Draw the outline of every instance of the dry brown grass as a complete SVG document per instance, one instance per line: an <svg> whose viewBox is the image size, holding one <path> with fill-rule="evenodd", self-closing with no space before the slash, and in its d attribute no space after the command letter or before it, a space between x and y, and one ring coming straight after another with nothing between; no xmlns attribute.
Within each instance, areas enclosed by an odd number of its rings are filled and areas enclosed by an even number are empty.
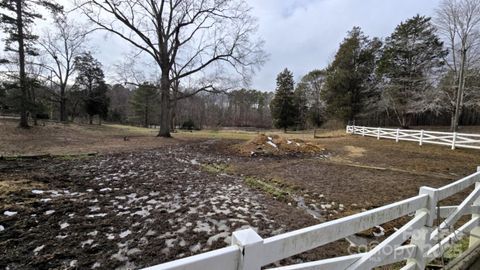
<svg viewBox="0 0 480 270"><path fill-rule="evenodd" d="M35 155L51 154L56 155L84 154L95 152L101 153L154 148L167 144L176 143L183 139L167 139L155 137L157 130L117 125L89 125L67 124L48 123L44 126L35 126L26 130L18 128L16 121L6 120L0 120L0 156ZM124 139L127 136L128 140Z"/></svg>

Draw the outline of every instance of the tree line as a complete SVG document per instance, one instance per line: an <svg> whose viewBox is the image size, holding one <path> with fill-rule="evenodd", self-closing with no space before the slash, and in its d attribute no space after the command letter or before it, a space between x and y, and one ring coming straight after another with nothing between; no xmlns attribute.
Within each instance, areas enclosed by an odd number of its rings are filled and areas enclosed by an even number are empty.
<svg viewBox="0 0 480 270"><path fill-rule="evenodd" d="M153 125L160 126L159 135L167 137L177 127L197 128L226 126L303 129L320 126L330 120L370 125L397 125L403 127L422 124L449 125L455 132L460 124L479 124L479 69L480 0L442 0L433 18L419 15L400 23L387 38L369 37L358 26L352 29L341 43L333 59L326 68L313 70L295 82L293 73L286 69L277 76L277 85L274 93L239 87L238 82L246 81L267 59L262 40L256 37L256 21L250 14L250 9L244 0L225 0L129 1L125 2L76 0L73 7L90 23L84 24L77 21L56 1L0 0L1 23L6 34L5 45L7 53L0 60L2 71L0 86L0 110L4 113L15 113L20 115L19 127L28 128L30 117L35 124L38 118L52 118L63 122L84 120L92 124L95 119L147 126ZM88 37L91 31L105 31L118 37L135 49L135 56L140 55L150 63L149 68L135 69L135 57L127 59L124 68L118 68L121 75L118 83L110 85L106 82L102 64L88 51ZM47 32L36 32L32 26L43 16L38 12L42 8L49 12L52 22ZM153 76L146 76L146 70L152 70Z"/></svg>
<svg viewBox="0 0 480 270"><path fill-rule="evenodd" d="M326 69L307 75L295 86L291 72L286 70L278 75L275 96L271 105L275 124L280 129L303 127L307 123L318 124L327 119L337 119L345 123L353 123L369 125L395 125L406 128L413 124L433 124L450 125L453 132L458 130L459 123L470 124L478 124L480 97L479 37L480 31L480 0L444 0L437 9L435 18L417 15L399 24L391 35L384 39L368 37L359 27L354 27L340 45L334 59ZM313 77L319 86L314 88L304 83ZM309 119L306 115L315 116Z"/></svg>

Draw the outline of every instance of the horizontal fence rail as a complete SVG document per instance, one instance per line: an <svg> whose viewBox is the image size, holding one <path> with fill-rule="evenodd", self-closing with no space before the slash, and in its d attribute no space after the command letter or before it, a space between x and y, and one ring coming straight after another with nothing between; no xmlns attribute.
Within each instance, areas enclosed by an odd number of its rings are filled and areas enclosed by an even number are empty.
<svg viewBox="0 0 480 270"><path fill-rule="evenodd" d="M350 134L379 138L396 140L396 142L403 141L408 141L417 142L421 145L426 144L432 144L449 146L453 149L459 148L480 149L480 134L472 134L452 132L443 132L419 130L394 129L386 128L379 128L360 126L346 126L346 132Z"/></svg>
<svg viewBox="0 0 480 270"><path fill-rule="evenodd" d="M340 257L279 267L267 268L274 270L323 270L370 269L395 263L404 262L402 270L413 269L423 269L433 260L440 257L446 249L460 240L464 236L470 236L470 246L480 244L480 166L476 173L440 188L421 187L417 196L381 207L339 219L264 239L251 229L234 232L232 239L232 246L146 268L148 270L191 270L195 269L232 270L259 270L266 266L284 259L324 245L399 218L414 215L407 223L379 244L366 252ZM440 206L438 202L475 185L474 189L458 206ZM467 215L471 215L470 220L460 226L453 227L460 218Z"/></svg>

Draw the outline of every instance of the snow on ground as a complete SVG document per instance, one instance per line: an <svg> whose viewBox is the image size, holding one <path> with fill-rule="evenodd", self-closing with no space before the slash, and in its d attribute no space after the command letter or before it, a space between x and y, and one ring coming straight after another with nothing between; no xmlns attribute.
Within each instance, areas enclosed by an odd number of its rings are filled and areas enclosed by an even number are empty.
<svg viewBox="0 0 480 270"><path fill-rule="evenodd" d="M44 267L52 268L74 264L81 268L98 268L121 269L145 267L145 261L151 263L153 256L158 263L230 245L232 231L250 227L269 235L281 228L264 214L264 207L256 199L258 195L244 186L241 179L223 174L213 174L202 170L201 164L224 161L220 158L212 157L181 147L129 154L104 156L86 160L82 163L71 164L72 168L64 168L69 173L68 180L73 182L68 189L58 188L40 192L34 190L35 198L41 203L36 212L29 213L28 217L21 215L17 219L30 218L31 232L46 231L42 238L24 244L34 257L33 266L37 262ZM36 256L43 252L50 254L66 252L67 249L69 256L50 259L46 267L43 263L49 258ZM4 215L12 217L17 212L5 211ZM19 266L12 262L12 267Z"/></svg>

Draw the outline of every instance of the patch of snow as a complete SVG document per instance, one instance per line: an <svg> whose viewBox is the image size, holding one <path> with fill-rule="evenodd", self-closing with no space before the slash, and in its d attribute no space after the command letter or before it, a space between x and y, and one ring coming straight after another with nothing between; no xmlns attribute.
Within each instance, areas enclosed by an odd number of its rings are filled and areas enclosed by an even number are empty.
<svg viewBox="0 0 480 270"><path fill-rule="evenodd" d="M102 265L98 262L95 262L92 267L92 269L98 268Z"/></svg>
<svg viewBox="0 0 480 270"><path fill-rule="evenodd" d="M100 214L96 214L86 215L86 217L91 218L100 217L104 217L108 214L106 213L98 213Z"/></svg>
<svg viewBox="0 0 480 270"><path fill-rule="evenodd" d="M287 144L289 144L289 145L293 143L291 142L293 141L287 140Z"/></svg>
<svg viewBox="0 0 480 270"><path fill-rule="evenodd" d="M131 231L130 230L126 230L126 231L121 232L119 235L120 238L124 238L131 234Z"/></svg>
<svg viewBox="0 0 480 270"><path fill-rule="evenodd" d="M91 245L93 243L93 239L88 239L88 240L81 242L81 247L84 248L84 246L89 245Z"/></svg>
<svg viewBox="0 0 480 270"><path fill-rule="evenodd" d="M146 236L152 236L156 234L156 231L154 230L149 230L148 232L147 230Z"/></svg>
<svg viewBox="0 0 480 270"><path fill-rule="evenodd" d="M273 140L272 137L267 137L269 141L272 141Z"/></svg>
<svg viewBox="0 0 480 270"><path fill-rule="evenodd" d="M56 210L49 210L44 213L46 215L50 215L56 212L54 211Z"/></svg>
<svg viewBox="0 0 480 270"><path fill-rule="evenodd" d="M90 210L90 212L96 212L100 210L101 210L101 208L97 206L91 206L87 208L91 209Z"/></svg>
<svg viewBox="0 0 480 270"><path fill-rule="evenodd" d="M127 257L122 254L121 255L121 250L119 250L119 252L111 256L112 259L115 259L119 261L124 262L128 260L128 257Z"/></svg>
<svg viewBox="0 0 480 270"><path fill-rule="evenodd" d="M196 253L196 252L200 251L201 247L201 245L202 244L198 243L197 244L192 246L189 248L192 253Z"/></svg>
<svg viewBox="0 0 480 270"><path fill-rule="evenodd" d="M41 202L48 202L52 200L51 198L43 198L45 199L40 199Z"/></svg>
<svg viewBox="0 0 480 270"><path fill-rule="evenodd" d="M13 216L17 214L19 212L11 211L4 211L4 215L7 216Z"/></svg>
<svg viewBox="0 0 480 270"><path fill-rule="evenodd" d="M110 188L103 188L98 191L103 192L112 191L112 189Z"/></svg>
<svg viewBox="0 0 480 270"><path fill-rule="evenodd" d="M98 233L98 231L94 230L96 231L93 231L87 234L87 235L92 236L96 236Z"/></svg>
<svg viewBox="0 0 480 270"><path fill-rule="evenodd" d="M78 261L76 260L72 260L69 265L71 267L75 267L77 265Z"/></svg>
<svg viewBox="0 0 480 270"><path fill-rule="evenodd" d="M155 205L159 203L160 202L154 199L152 199L148 201L145 203L150 204L154 204Z"/></svg>
<svg viewBox="0 0 480 270"><path fill-rule="evenodd" d="M2 225L0 225L0 232L5 230L5 227Z"/></svg>
<svg viewBox="0 0 480 270"><path fill-rule="evenodd" d="M376 237L380 237L385 235L385 229L383 227L379 226L375 226L375 228L379 229L380 231L379 233L373 232L373 235Z"/></svg>
<svg viewBox="0 0 480 270"><path fill-rule="evenodd" d="M42 250L44 250L42 249L46 246L44 245L43 245L36 247L33 251L34 254L36 255Z"/></svg>
<svg viewBox="0 0 480 270"><path fill-rule="evenodd" d="M278 148L278 146L272 142L270 141L268 141L267 144L268 144L275 148Z"/></svg>
<svg viewBox="0 0 480 270"><path fill-rule="evenodd" d="M150 215L150 212L148 210L142 209L144 210L140 210L135 212L131 214L132 216L134 215L143 216L141 217L146 217Z"/></svg>
<svg viewBox="0 0 480 270"><path fill-rule="evenodd" d="M45 192L42 190L32 190L32 193L35 194L42 194Z"/></svg>
<svg viewBox="0 0 480 270"><path fill-rule="evenodd" d="M134 255L138 254L142 252L143 251L137 248L134 248L127 251L127 253L128 256Z"/></svg>
<svg viewBox="0 0 480 270"><path fill-rule="evenodd" d="M301 143L296 143L296 147L297 145L299 148L300 144Z"/></svg>
<svg viewBox="0 0 480 270"><path fill-rule="evenodd" d="M193 159L189 162L193 165L199 165L199 162L194 159Z"/></svg>
<svg viewBox="0 0 480 270"><path fill-rule="evenodd" d="M111 240L115 239L115 235L113 234L106 234L108 240Z"/></svg>
<svg viewBox="0 0 480 270"><path fill-rule="evenodd" d="M91 189L88 189L85 191L89 192L93 192L95 190Z"/></svg>
<svg viewBox="0 0 480 270"><path fill-rule="evenodd" d="M228 232L223 232L221 233L220 233L210 237L209 238L207 241L207 245L211 246L214 242L218 241L219 239L228 237L231 234Z"/></svg>
<svg viewBox="0 0 480 270"><path fill-rule="evenodd" d="M64 229L70 226L69 225L67 222L65 222L60 224L60 229Z"/></svg>
<svg viewBox="0 0 480 270"><path fill-rule="evenodd" d="M55 238L62 240L68 237L68 235L57 235Z"/></svg>

